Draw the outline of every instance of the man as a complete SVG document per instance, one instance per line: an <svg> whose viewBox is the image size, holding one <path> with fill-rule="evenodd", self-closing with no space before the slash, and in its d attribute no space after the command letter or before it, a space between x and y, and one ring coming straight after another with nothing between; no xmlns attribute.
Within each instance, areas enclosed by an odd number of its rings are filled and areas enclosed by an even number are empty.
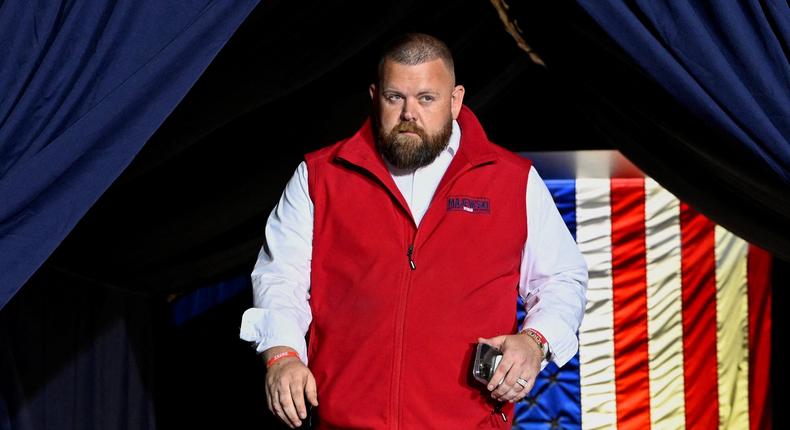
<svg viewBox="0 0 790 430"><path fill-rule="evenodd" d="M464 87L455 83L453 59L442 41L423 34L408 34L394 41L380 59L378 82L369 87L375 113L353 137L305 156L266 225L266 240L253 273L254 305L242 318L241 338L253 342L268 364L266 387L269 409L291 427L299 427L309 416L317 428L438 429L508 428L513 403L527 396L542 366L551 360L562 366L578 349L576 334L585 308L586 266L542 181L528 161L489 142L475 116L463 105ZM478 385L471 377L471 361L478 341L501 349L503 357L488 385ZM516 321L517 293L526 299L527 318L520 331Z"/></svg>

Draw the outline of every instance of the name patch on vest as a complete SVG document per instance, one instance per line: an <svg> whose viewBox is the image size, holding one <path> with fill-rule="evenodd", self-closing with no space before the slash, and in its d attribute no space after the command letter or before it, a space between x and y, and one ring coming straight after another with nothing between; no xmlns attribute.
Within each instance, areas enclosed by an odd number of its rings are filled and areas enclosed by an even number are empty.
<svg viewBox="0 0 790 430"><path fill-rule="evenodd" d="M461 211L474 214L490 214L491 210L490 202L488 198L461 196L449 196L447 203L447 211Z"/></svg>

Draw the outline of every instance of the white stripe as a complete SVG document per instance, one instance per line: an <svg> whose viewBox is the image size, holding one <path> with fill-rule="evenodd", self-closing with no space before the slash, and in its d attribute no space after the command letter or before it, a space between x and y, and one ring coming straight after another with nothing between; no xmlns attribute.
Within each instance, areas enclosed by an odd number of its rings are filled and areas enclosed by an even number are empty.
<svg viewBox="0 0 790 430"><path fill-rule="evenodd" d="M645 208L647 279L648 335L651 428L670 429L685 429L684 376L681 273L681 239L679 217L679 201L652 179L645 178Z"/></svg>
<svg viewBox="0 0 790 430"><path fill-rule="evenodd" d="M587 294L588 301L585 315L579 332L580 348L581 420L583 429L616 429L616 396L614 363L611 231L610 181L606 179L578 179L576 183L576 199L577 241L587 263L589 271L589 280Z"/></svg>
<svg viewBox="0 0 790 430"><path fill-rule="evenodd" d="M715 233L716 275L717 352L718 362L719 429L749 429L748 363L748 315L747 264L748 244L720 226L716 226Z"/></svg>

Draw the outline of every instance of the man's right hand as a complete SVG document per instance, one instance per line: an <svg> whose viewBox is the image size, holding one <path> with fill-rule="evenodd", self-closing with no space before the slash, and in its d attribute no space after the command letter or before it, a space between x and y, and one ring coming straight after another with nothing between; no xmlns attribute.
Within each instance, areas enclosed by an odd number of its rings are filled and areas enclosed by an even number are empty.
<svg viewBox="0 0 790 430"><path fill-rule="evenodd" d="M310 371L298 357L285 357L274 362L271 367L267 369L266 380L266 388L268 409L291 428L299 427L307 417L307 409L304 398L314 407L318 406L316 381ZM263 356L266 362L277 353L292 350L287 347L277 346L264 351Z"/></svg>

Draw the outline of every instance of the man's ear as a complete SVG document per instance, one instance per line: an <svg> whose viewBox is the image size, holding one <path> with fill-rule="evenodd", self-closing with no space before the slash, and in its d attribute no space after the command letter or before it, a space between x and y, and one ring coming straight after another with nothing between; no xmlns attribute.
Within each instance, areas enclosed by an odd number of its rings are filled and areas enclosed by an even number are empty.
<svg viewBox="0 0 790 430"><path fill-rule="evenodd" d="M463 100L465 92L465 88L461 85L456 85L451 94L451 108L453 119L457 119L463 104Z"/></svg>
<svg viewBox="0 0 790 430"><path fill-rule="evenodd" d="M371 100L375 100L376 94L376 86L375 84L371 84L369 87L369 91L371 99Z"/></svg>

